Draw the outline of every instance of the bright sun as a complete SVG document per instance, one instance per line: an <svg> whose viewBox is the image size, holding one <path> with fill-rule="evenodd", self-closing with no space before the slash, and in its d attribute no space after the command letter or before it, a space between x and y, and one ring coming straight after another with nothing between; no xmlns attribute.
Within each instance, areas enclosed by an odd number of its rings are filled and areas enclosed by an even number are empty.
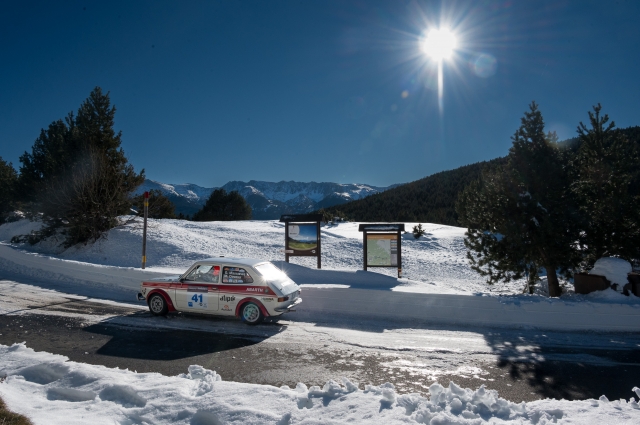
<svg viewBox="0 0 640 425"><path fill-rule="evenodd" d="M422 43L422 48L425 53L434 59L438 61L445 59L449 59L457 45L455 35L448 29L445 28L441 29L432 29Z"/></svg>

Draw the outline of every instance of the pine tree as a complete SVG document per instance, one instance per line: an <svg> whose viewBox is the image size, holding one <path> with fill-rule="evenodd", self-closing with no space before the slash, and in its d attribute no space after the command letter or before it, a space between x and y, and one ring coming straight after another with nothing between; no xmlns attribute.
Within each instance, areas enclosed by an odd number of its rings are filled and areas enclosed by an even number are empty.
<svg viewBox="0 0 640 425"><path fill-rule="evenodd" d="M170 199L163 195L161 191L152 188L149 193L148 217L155 219L175 219L177 218L184 219L184 215L179 216L177 217L175 213L175 206ZM144 213L144 194L141 194L132 198L132 202L133 208L137 211L136 215L142 217Z"/></svg>
<svg viewBox="0 0 640 425"><path fill-rule="evenodd" d="M118 216L128 212L130 205L130 194L144 181L144 170L138 175L129 163L121 147L121 134L114 131L115 107L110 104L109 94L96 87L82 104L76 116L70 112L65 120L58 120L51 124L47 130L42 130L30 153L25 152L20 158L21 164L19 185L23 199L31 203L33 211L42 212L46 226L43 235L52 234L55 229L62 229L66 237L64 246L98 240L108 230L119 224Z"/></svg>
<svg viewBox="0 0 640 425"><path fill-rule="evenodd" d="M420 237L425 235L426 233L425 229L422 226L420 222L419 224L413 227L412 232L415 239L419 239Z"/></svg>
<svg viewBox="0 0 640 425"><path fill-rule="evenodd" d="M18 185L18 195L19 199L29 204L36 203L38 199L43 197L44 183L67 173L74 160L73 151L70 145L70 133L69 128L73 121L73 115L69 114L65 120L58 120L51 123L47 129L42 129L32 148L31 154L26 152L19 158L21 163Z"/></svg>
<svg viewBox="0 0 640 425"><path fill-rule="evenodd" d="M556 133L545 133L543 117L534 101L521 120L521 125L512 138L513 143L508 156L506 165L500 169L483 173L482 178L463 191L456 207L461 221L467 228L465 242L472 267L481 274L489 277L489 283L526 277L533 283L544 267L546 271L550 297L558 297L561 292L556 271L567 272L578 262L577 246L578 232L573 205L569 196L569 181L564 157L558 148Z"/></svg>
<svg viewBox="0 0 640 425"><path fill-rule="evenodd" d="M251 218L252 212L250 205L246 201L237 191L232 191L228 193L221 188L213 191L202 209L193 215L193 221L220 221L247 220Z"/></svg>
<svg viewBox="0 0 640 425"><path fill-rule="evenodd" d="M580 209L582 233L580 239L582 252L584 255L582 267L586 269L591 268L596 259L607 256L615 256L630 260L640 258L640 196L632 187L637 184L640 161L637 143L631 141L616 129L613 121L609 122L608 114L601 116L602 107L599 103L589 114L589 127L581 122L578 128L580 146L571 163L573 178L572 190Z"/></svg>
<svg viewBox="0 0 640 425"><path fill-rule="evenodd" d="M5 161L0 156L0 224L4 222L8 213L14 208L16 199L16 192L17 174L12 164Z"/></svg>

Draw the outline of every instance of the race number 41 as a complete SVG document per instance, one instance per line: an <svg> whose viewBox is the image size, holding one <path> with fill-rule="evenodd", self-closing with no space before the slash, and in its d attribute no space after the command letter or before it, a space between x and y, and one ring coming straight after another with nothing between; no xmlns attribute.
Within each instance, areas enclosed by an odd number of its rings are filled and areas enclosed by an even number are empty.
<svg viewBox="0 0 640 425"><path fill-rule="evenodd" d="M189 308L200 309L206 309L207 307L207 294L205 293L189 293L190 297L187 301L187 304Z"/></svg>

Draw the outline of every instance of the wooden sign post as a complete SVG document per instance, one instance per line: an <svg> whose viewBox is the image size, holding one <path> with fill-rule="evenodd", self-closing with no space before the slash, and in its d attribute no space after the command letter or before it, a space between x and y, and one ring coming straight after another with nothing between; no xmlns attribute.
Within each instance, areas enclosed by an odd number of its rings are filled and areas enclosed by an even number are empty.
<svg viewBox="0 0 640 425"><path fill-rule="evenodd" d="M141 268L145 270L146 262L146 250L147 228L148 213L149 201L149 191L144 192L144 214L143 235L142 258L142 264Z"/></svg>

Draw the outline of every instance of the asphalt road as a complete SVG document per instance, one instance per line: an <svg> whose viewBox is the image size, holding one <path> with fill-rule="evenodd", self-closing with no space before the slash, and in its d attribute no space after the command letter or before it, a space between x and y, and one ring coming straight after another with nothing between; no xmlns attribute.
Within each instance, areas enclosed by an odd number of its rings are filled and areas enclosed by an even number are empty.
<svg viewBox="0 0 640 425"><path fill-rule="evenodd" d="M176 314L164 318L151 316L147 311L123 306L68 299L0 315L0 343L6 345L24 341L33 349L64 355L73 361L145 372L157 372L168 376L186 373L189 365L197 364L216 371L226 380L240 382L295 387L297 382L321 386L329 380L340 381L343 376L359 384L361 389L367 384L393 383L399 393L417 392L426 395L428 386L436 381L445 386L452 380L461 387L476 388L484 384L487 388L498 390L501 397L515 402L551 398L578 399L597 398L604 393L609 399L632 397L631 387L640 386L640 347L636 342L620 347L573 347L555 344L546 345L537 340L535 349L527 348L525 355L514 359L513 353L522 352L525 345L532 345L523 336L526 332L485 331L485 338L496 348L494 352L460 356L456 353L438 352L417 353L411 350L363 347L346 343L328 343L315 337L297 339L282 337L294 331L304 332L303 324L292 321L284 321L249 327L234 320ZM612 335L611 340L624 340L624 335ZM575 361L590 358L599 360L595 362ZM452 365L460 367L451 373Z"/></svg>

